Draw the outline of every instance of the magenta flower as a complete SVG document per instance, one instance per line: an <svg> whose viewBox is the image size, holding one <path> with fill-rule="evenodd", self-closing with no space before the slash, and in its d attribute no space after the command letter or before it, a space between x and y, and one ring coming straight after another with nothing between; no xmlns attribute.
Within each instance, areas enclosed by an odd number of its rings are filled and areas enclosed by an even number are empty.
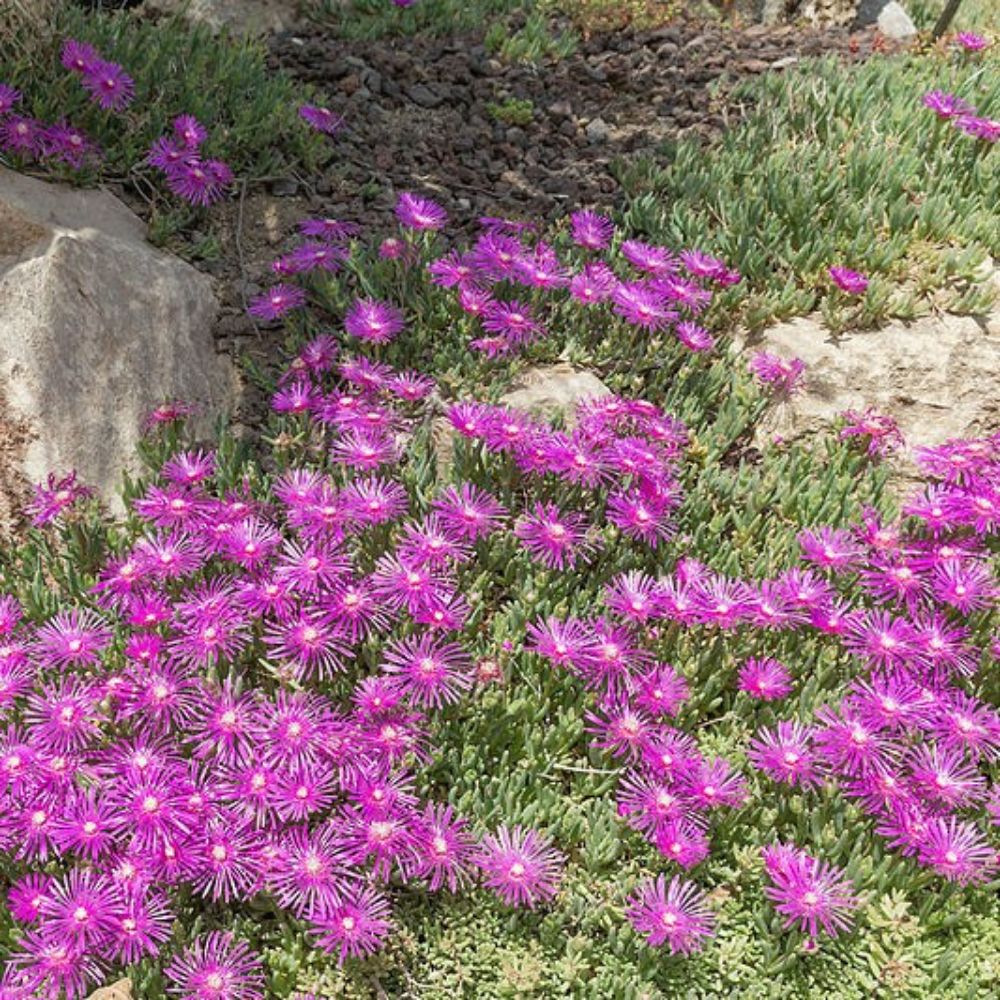
<svg viewBox="0 0 1000 1000"><path fill-rule="evenodd" d="M387 646L383 656L382 669L396 678L401 688L418 704L435 708L457 701L472 684L472 662L463 649L455 643L437 644L432 637L425 635L420 637L398 640Z"/></svg>
<svg viewBox="0 0 1000 1000"><path fill-rule="evenodd" d="M35 484L33 498L26 507L26 511L32 518L32 523L36 526L43 526L53 522L65 511L82 499L93 495L93 490L77 482L75 471L57 479L55 474L49 474L46 484Z"/></svg>
<svg viewBox="0 0 1000 1000"><path fill-rule="evenodd" d="M946 879L962 884L984 882L992 876L997 866L997 853L974 824L950 816L932 818L928 823L918 844L918 858L920 863L931 868Z"/></svg>
<svg viewBox="0 0 1000 1000"><path fill-rule="evenodd" d="M169 993L183 1000L264 1000L264 979L262 962L250 949L246 942L227 932L214 931L196 938L189 947L174 957L165 970Z"/></svg>
<svg viewBox="0 0 1000 1000"><path fill-rule="evenodd" d="M788 359L766 352L758 352L752 356L748 364L748 368L761 384L769 386L785 395L790 396L801 390L803 375L806 367L804 362L797 358Z"/></svg>
<svg viewBox="0 0 1000 1000"><path fill-rule="evenodd" d="M20 91L10 85L0 82L0 118L8 114L21 100L22 96Z"/></svg>
<svg viewBox="0 0 1000 1000"><path fill-rule="evenodd" d="M988 48L991 44L990 38L971 32L957 32L954 37L955 44L966 52L978 52Z"/></svg>
<svg viewBox="0 0 1000 1000"><path fill-rule="evenodd" d="M859 437L865 446L866 453L870 456L885 456L903 447L903 438L895 419L870 408L862 412L851 410L844 411L839 417L845 422L839 434L841 441Z"/></svg>
<svg viewBox="0 0 1000 1000"><path fill-rule="evenodd" d="M100 57L97 51L91 45L72 39L66 39L61 50L61 63L67 69L80 74L90 73L96 68L100 61Z"/></svg>
<svg viewBox="0 0 1000 1000"><path fill-rule="evenodd" d="M319 908L310 915L309 920L318 945L325 952L336 955L338 964L342 964L347 957L361 957L376 951L391 931L390 909L388 900L377 890L370 888L362 888L343 900Z"/></svg>
<svg viewBox="0 0 1000 1000"><path fill-rule="evenodd" d="M299 107L299 117L315 130L325 134L333 136L342 131L346 123L344 117L324 107L306 104Z"/></svg>
<svg viewBox="0 0 1000 1000"><path fill-rule="evenodd" d="M693 883L675 875L668 884L664 876L660 875L653 879L645 879L627 899L626 916L636 931L643 935L651 948L667 944L671 954L691 954L701 950L705 940L713 935L715 919L705 899L705 894Z"/></svg>
<svg viewBox="0 0 1000 1000"><path fill-rule="evenodd" d="M433 231L440 230L447 223L448 215L441 206L431 200L422 198L409 192L404 192L399 195L395 210L396 216L403 227L421 231Z"/></svg>
<svg viewBox="0 0 1000 1000"><path fill-rule="evenodd" d="M822 780L812 751L810 730L794 721L778 722L775 730L761 729L751 742L748 751L748 757L752 765L775 780L804 787L818 786Z"/></svg>
<svg viewBox="0 0 1000 1000"><path fill-rule="evenodd" d="M42 143L45 132L45 126L35 119L18 115L9 115L0 121L0 150L30 159L38 155L42 149Z"/></svg>
<svg viewBox="0 0 1000 1000"><path fill-rule="evenodd" d="M468 824L464 819L454 814L451 806L428 804L418 819L414 859L410 863L408 876L427 879L430 891L437 891L445 884L453 894L469 881L468 864L474 842L467 828Z"/></svg>
<svg viewBox="0 0 1000 1000"><path fill-rule="evenodd" d="M1000 140L1000 121L978 116L971 114L962 114L955 121L956 127L965 134L973 138L992 144Z"/></svg>
<svg viewBox="0 0 1000 1000"><path fill-rule="evenodd" d="M936 114L939 118L944 120L953 119L965 114L971 113L975 110L965 101L955 95L937 90L932 90L923 96L922 103Z"/></svg>
<svg viewBox="0 0 1000 1000"><path fill-rule="evenodd" d="M404 321L402 312L389 303L366 299L359 299L354 302L345 315L344 326L347 333L369 342L378 344L390 342L404 329Z"/></svg>
<svg viewBox="0 0 1000 1000"><path fill-rule="evenodd" d="M88 158L99 157L99 147L80 130L63 122L48 127L41 135L40 139L43 155L60 161L75 169L80 169Z"/></svg>
<svg viewBox="0 0 1000 1000"><path fill-rule="evenodd" d="M250 304L247 311L252 316L267 321L277 320L293 309L302 307L306 301L306 293L304 289L286 284L278 284L265 293L253 299Z"/></svg>
<svg viewBox="0 0 1000 1000"><path fill-rule="evenodd" d="M611 219L591 211L579 211L572 214L570 218L571 237L577 245L589 250L603 250L609 247L614 234L614 226Z"/></svg>
<svg viewBox="0 0 1000 1000"><path fill-rule="evenodd" d="M869 283L868 278L858 272L849 269L841 266L831 266L827 272L830 278L839 289L850 295L862 295L867 290Z"/></svg>
<svg viewBox="0 0 1000 1000"><path fill-rule="evenodd" d="M765 887L764 892L775 904L776 911L785 917L785 928L795 927L815 939L820 930L833 937L850 928L853 919L851 915L859 903L852 884L844 872L827 863L814 858L795 847L779 844L762 850L766 870L772 884Z"/></svg>
<svg viewBox="0 0 1000 1000"><path fill-rule="evenodd" d="M173 193L194 205L207 206L219 201L233 181L233 174L227 164L217 160L209 160L203 161L195 157L186 157L165 167L167 186Z"/></svg>
<svg viewBox="0 0 1000 1000"><path fill-rule="evenodd" d="M472 859L482 872L485 886L491 889L508 905L532 908L537 904L555 898L564 858L539 832L517 826L510 828L502 825L495 833L485 835Z"/></svg>
<svg viewBox="0 0 1000 1000"><path fill-rule="evenodd" d="M587 542L588 524L584 515L573 512L562 512L553 504L537 503L515 523L514 532L534 559L551 568L560 569L571 569L581 560L586 562L591 544Z"/></svg>
<svg viewBox="0 0 1000 1000"><path fill-rule="evenodd" d="M109 61L99 60L83 70L81 82L93 100L106 110L122 111L130 105L133 99L135 87L133 80L120 65Z"/></svg>
<svg viewBox="0 0 1000 1000"><path fill-rule="evenodd" d="M754 698L764 701L772 701L786 697L792 690L790 674L785 666L773 658L750 658L740 669L738 677L738 687Z"/></svg>

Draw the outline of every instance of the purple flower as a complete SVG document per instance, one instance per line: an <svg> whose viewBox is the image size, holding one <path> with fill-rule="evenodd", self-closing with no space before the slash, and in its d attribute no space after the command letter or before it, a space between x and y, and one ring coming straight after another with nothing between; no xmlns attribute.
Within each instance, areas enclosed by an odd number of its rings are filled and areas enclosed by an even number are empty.
<svg viewBox="0 0 1000 1000"><path fill-rule="evenodd" d="M851 410L844 411L839 417L845 422L839 433L841 441L859 437L865 445L865 451L870 456L885 456L901 448L904 442L896 421L891 416L879 413L871 407L862 412Z"/></svg>
<svg viewBox="0 0 1000 1000"><path fill-rule="evenodd" d="M298 113L301 119L314 129L322 133L333 136L339 133L346 126L344 117L324 107L306 104L301 106Z"/></svg>
<svg viewBox="0 0 1000 1000"><path fill-rule="evenodd" d="M124 70L122 66L109 61L99 60L83 70L81 83L91 95L91 99L96 102L105 110L121 111L128 107L134 96L134 81Z"/></svg>
<svg viewBox="0 0 1000 1000"><path fill-rule="evenodd" d="M952 94L937 90L932 90L924 95L922 99L923 105L931 110L941 119L952 119L974 111L973 107L962 99Z"/></svg>
<svg viewBox="0 0 1000 1000"><path fill-rule="evenodd" d="M1000 140L1000 121L990 119L969 114L962 114L955 121L956 126L959 130L973 138L992 144Z"/></svg>
<svg viewBox="0 0 1000 1000"><path fill-rule="evenodd" d="M552 899L556 894L564 857L538 832L518 826L511 828L502 825L495 833L485 835L472 859L482 872L485 886L491 889L508 905L533 908L536 904Z"/></svg>
<svg viewBox="0 0 1000 1000"><path fill-rule="evenodd" d="M748 758L752 764L775 780L804 787L817 786L822 782L811 747L811 731L794 721L783 721L773 730L761 729L751 742L748 751Z"/></svg>
<svg viewBox="0 0 1000 1000"><path fill-rule="evenodd" d="M404 192L399 195L395 210L397 218L404 227L420 231L433 231L442 229L447 221L447 214L441 206L431 200L422 198L409 192Z"/></svg>
<svg viewBox="0 0 1000 1000"><path fill-rule="evenodd" d="M208 137L207 129L193 116L185 114L175 118L172 123L172 131L176 139L185 150L196 151Z"/></svg>
<svg viewBox="0 0 1000 1000"><path fill-rule="evenodd" d="M262 963L245 942L228 932L214 931L197 937L188 947L173 958L165 970L168 993L183 1000L264 1000L264 979Z"/></svg>
<svg viewBox="0 0 1000 1000"><path fill-rule="evenodd" d="M233 173L223 161L213 160L202 161L196 157L188 155L165 167L167 186L173 193L194 205L207 206L219 201L225 195L225 189L233 182Z"/></svg>
<svg viewBox="0 0 1000 1000"><path fill-rule="evenodd" d="M992 876L997 866L997 853L974 824L949 816L933 818L929 821L918 846L918 858L921 864L931 868L946 879L963 884L983 882Z"/></svg>
<svg viewBox="0 0 1000 1000"><path fill-rule="evenodd" d="M0 83L0 118L6 115L12 110L14 106L20 102L22 96L20 91L13 87L4 83Z"/></svg>
<svg viewBox="0 0 1000 1000"><path fill-rule="evenodd" d="M571 234L573 241L578 245L589 250L602 250L609 247L614 234L614 226L611 219L591 211L580 211L572 214L570 218Z"/></svg>
<svg viewBox="0 0 1000 1000"><path fill-rule="evenodd" d="M82 74L91 72L100 62L100 57L96 50L91 45L68 38L64 43L61 53L61 62L65 68L77 73Z"/></svg>
<svg viewBox="0 0 1000 1000"><path fill-rule="evenodd" d="M348 310L344 319L344 326L347 333L360 339L376 344L387 343L396 338L404 328L404 320L402 312L390 303L367 299L357 299Z"/></svg>
<svg viewBox="0 0 1000 1000"><path fill-rule="evenodd" d="M9 115L0 122L0 150L31 159L42 151L42 143L45 132L45 125L33 118L17 115Z"/></svg>
<svg viewBox="0 0 1000 1000"><path fill-rule="evenodd" d="M970 32L960 32L955 34L954 39L955 44L966 52L978 52L988 48L991 44L991 40L984 36Z"/></svg>
<svg viewBox="0 0 1000 1000"><path fill-rule="evenodd" d="M53 522L65 511L81 500L92 495L94 490L77 483L75 471L57 479L56 474L49 474L46 485L36 484L34 488L34 496L27 506L26 511L32 518L32 523L36 526L43 526Z"/></svg>
<svg viewBox="0 0 1000 1000"><path fill-rule="evenodd" d="M869 284L868 278L857 272L841 266L831 266L827 272L830 278L837 287L846 293L852 295L863 295L867 289Z"/></svg>
<svg viewBox="0 0 1000 1000"><path fill-rule="evenodd" d="M790 674L785 666L773 658L750 658L740 669L738 679L738 687L754 698L764 701L774 701L785 697L792 691Z"/></svg>
<svg viewBox="0 0 1000 1000"><path fill-rule="evenodd" d="M693 883L675 875L668 884L661 874L654 879L645 879L627 899L626 916L636 931L643 935L651 947L658 947L666 943L672 954L691 954L701 950L706 939L712 936L715 920L705 900L705 894Z"/></svg>
<svg viewBox="0 0 1000 1000"><path fill-rule="evenodd" d="M318 945L325 952L336 955L338 964L342 964L347 957L361 957L378 950L391 930L390 909L388 900L377 890L363 887L346 898L320 907L310 915L309 920Z"/></svg>
<svg viewBox="0 0 1000 1000"><path fill-rule="evenodd" d="M98 147L80 130L65 123L59 123L46 128L41 137L41 144L44 155L61 161L76 169L80 169L89 156L99 155Z"/></svg>
<svg viewBox="0 0 1000 1000"><path fill-rule="evenodd" d="M772 884L764 889L765 893L775 904L775 909L786 918L784 926L788 928L795 927L815 939L820 930L833 937L850 928L853 919L851 915L858 905L858 899L846 874L833 866L812 857L795 847L779 844L762 850L766 871Z"/></svg>
<svg viewBox="0 0 1000 1000"><path fill-rule="evenodd" d="M758 352L753 355L748 364L748 368L761 384L770 386L785 395L790 396L801 390L803 375L807 365L799 358L786 359L768 352Z"/></svg>
<svg viewBox="0 0 1000 1000"><path fill-rule="evenodd" d="M383 655L382 669L397 679L401 689L419 705L436 707L455 702L472 684L472 669L471 660L462 648L455 643L439 644L425 634L419 638L397 640L388 645Z"/></svg>
<svg viewBox="0 0 1000 1000"><path fill-rule="evenodd" d="M573 512L564 513L553 504L538 503L517 520L514 532L534 559L551 568L560 569L571 569L579 560L588 561L588 551L592 546L587 542L588 523L583 515Z"/></svg>
<svg viewBox="0 0 1000 1000"><path fill-rule="evenodd" d="M306 303L306 293L304 289L286 284L279 284L274 286L267 292L253 299L250 304L247 311L252 316L267 321L277 320L293 309L301 308Z"/></svg>

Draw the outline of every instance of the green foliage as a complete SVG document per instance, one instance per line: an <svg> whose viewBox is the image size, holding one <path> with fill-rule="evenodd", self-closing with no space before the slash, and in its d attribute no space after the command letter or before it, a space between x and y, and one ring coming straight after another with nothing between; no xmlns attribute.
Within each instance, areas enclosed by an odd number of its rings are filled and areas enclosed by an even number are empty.
<svg viewBox="0 0 1000 1000"><path fill-rule="evenodd" d="M523 126L530 124L533 120L534 112L533 102L529 99L510 98L499 104L490 102L487 106L487 111L493 119L504 124Z"/></svg>
<svg viewBox="0 0 1000 1000"><path fill-rule="evenodd" d="M393 35L429 34L442 36L481 29L482 25L518 11L534 9L537 0L420 0L408 8L398 8L388 0L306 0L305 9L312 18L341 37L350 38L375 38Z"/></svg>
<svg viewBox="0 0 1000 1000"><path fill-rule="evenodd" d="M553 32L549 17L539 12L532 12L515 33L510 33L506 25L498 21L488 29L484 38L484 44L488 52L494 53L506 62L521 63L538 62L546 57L565 58L575 51L577 43L576 35L568 31Z"/></svg>
<svg viewBox="0 0 1000 1000"><path fill-rule="evenodd" d="M934 306L966 310L983 307L983 294L972 290L984 259L1000 254L1000 221L995 210L1000 191L995 151L938 122L919 100L931 88L953 91L989 115L1000 109L1000 78L996 56L973 60L951 53L874 58L847 71L835 60L812 62L788 74L770 74L739 89L733 99L751 102L755 109L747 122L728 132L709 149L688 140L665 147L660 155L622 167L621 179L630 200L624 216L629 227L672 245L695 245L719 254L739 268L747 279L741 287L740 312L750 328L821 306L830 288L824 269L839 263L878 277L864 301L862 324L878 324L896 315L907 318Z"/></svg>

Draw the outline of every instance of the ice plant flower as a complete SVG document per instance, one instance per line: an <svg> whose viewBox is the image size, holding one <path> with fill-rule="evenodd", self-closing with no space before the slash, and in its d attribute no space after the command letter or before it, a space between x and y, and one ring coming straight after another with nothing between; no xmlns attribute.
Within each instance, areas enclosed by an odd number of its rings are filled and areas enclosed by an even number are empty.
<svg viewBox="0 0 1000 1000"><path fill-rule="evenodd" d="M434 231L443 228L447 221L447 214L441 206L429 199L422 198L410 192L404 192L399 195L395 210L396 216L403 227L420 231Z"/></svg>
<svg viewBox="0 0 1000 1000"><path fill-rule="evenodd" d="M933 90L926 93L922 99L923 105L934 112L937 117L943 120L950 120L974 112L973 107L967 102L953 94L937 90Z"/></svg>
<svg viewBox="0 0 1000 1000"><path fill-rule="evenodd" d="M842 291L850 295L862 295L868 289L869 279L860 273L842 266L831 266L827 272L832 282Z"/></svg>
<svg viewBox="0 0 1000 1000"><path fill-rule="evenodd" d="M483 873L485 885L494 891L508 905L532 908L539 903L552 899L557 892L563 857L544 837L535 831L517 826L510 828L502 826L493 834L487 834L471 859Z"/></svg>
<svg viewBox="0 0 1000 1000"><path fill-rule="evenodd" d="M766 871L771 883L763 891L775 903L775 909L786 918L784 926L788 929L794 927L808 934L810 938L816 938L821 930L833 938L850 928L853 919L851 915L859 903L851 882L843 872L831 865L810 856L796 847L777 844L762 851Z"/></svg>
<svg viewBox="0 0 1000 1000"><path fill-rule="evenodd" d="M36 484L34 488L34 496L26 508L26 512L31 515L33 524L38 527L53 523L64 512L81 500L92 495L93 490L77 482L76 472L73 471L58 479L54 473L50 473L45 484Z"/></svg>
<svg viewBox="0 0 1000 1000"><path fill-rule="evenodd" d="M802 378L806 367L803 360L796 358L787 359L768 352L757 352L751 358L748 364L749 369L761 384L769 386L787 396L793 395L802 388Z"/></svg>
<svg viewBox="0 0 1000 1000"><path fill-rule="evenodd" d="M754 698L764 701L778 700L785 697L791 692L790 675L786 667L774 658L751 658L740 668L737 687Z"/></svg>
<svg viewBox="0 0 1000 1000"><path fill-rule="evenodd" d="M344 327L347 333L367 342L379 344L393 340L404 329L404 320L401 311L389 303L366 299L358 299L352 305L345 316Z"/></svg>
<svg viewBox="0 0 1000 1000"><path fill-rule="evenodd" d="M245 942L226 932L214 931L196 938L191 945L173 959L165 970L168 992L181 1000L264 1000L264 980L262 963Z"/></svg>
<svg viewBox="0 0 1000 1000"><path fill-rule="evenodd" d="M957 32L954 37L954 41L957 46L966 52L977 52L982 51L991 45L990 39L984 36L971 32Z"/></svg>
<svg viewBox="0 0 1000 1000"><path fill-rule="evenodd" d="M267 321L277 320L294 309L300 308L306 303L306 294L305 290L296 286L285 284L279 284L274 286L267 292L253 299L250 304L247 311L251 316Z"/></svg>
<svg viewBox="0 0 1000 1000"><path fill-rule="evenodd" d="M299 107L298 113L300 118L313 129L322 133L333 136L342 131L346 123L344 117L324 107L313 105L305 104Z"/></svg>
<svg viewBox="0 0 1000 1000"><path fill-rule="evenodd" d="M706 901L704 892L693 883L675 875L668 884L664 876L660 875L653 879L644 880L627 900L626 916L636 931L643 935L652 948L666 944L672 954L688 955L701 950L705 941L713 935L714 917Z"/></svg>

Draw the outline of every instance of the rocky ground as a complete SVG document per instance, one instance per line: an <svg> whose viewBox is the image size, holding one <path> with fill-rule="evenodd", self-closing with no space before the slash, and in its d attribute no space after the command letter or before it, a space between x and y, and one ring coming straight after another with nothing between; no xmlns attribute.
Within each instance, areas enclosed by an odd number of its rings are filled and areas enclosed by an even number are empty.
<svg viewBox="0 0 1000 1000"><path fill-rule="evenodd" d="M541 63L507 64L490 54L479 38L413 39L358 43L330 37L324 33L277 35L271 46L273 64L329 93L331 107L344 115L348 127L336 141L337 158L330 172L316 184L315 193L340 214L358 215L358 189L379 190L362 208L360 222L379 222L393 203L395 189L421 188L445 202L461 220L489 214L550 218L578 205L611 206L618 193L614 165L635 154L657 150L665 141L693 135L709 141L747 110L729 98L734 87L750 76L786 68L806 56L831 53L847 60L863 58L879 45L875 33L759 26L744 27L682 20L648 32L621 32L589 38L570 57ZM526 120L506 121L503 110L516 101Z"/></svg>

